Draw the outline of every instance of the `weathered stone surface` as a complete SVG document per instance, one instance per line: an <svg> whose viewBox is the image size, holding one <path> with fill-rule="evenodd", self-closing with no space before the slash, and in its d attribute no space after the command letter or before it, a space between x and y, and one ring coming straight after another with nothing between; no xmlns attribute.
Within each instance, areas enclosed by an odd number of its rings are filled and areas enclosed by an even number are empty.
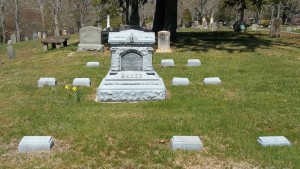
<svg viewBox="0 0 300 169"><path fill-rule="evenodd" d="M286 30L287 33L291 33L292 29L291 27L287 27Z"/></svg>
<svg viewBox="0 0 300 169"><path fill-rule="evenodd" d="M8 45L7 48L7 54L9 59L15 59L16 57L15 56L15 52L12 45Z"/></svg>
<svg viewBox="0 0 300 169"><path fill-rule="evenodd" d="M207 85L213 84L216 85L221 84L221 81L219 77L207 77L209 78L205 78L203 81L204 84Z"/></svg>
<svg viewBox="0 0 300 169"><path fill-rule="evenodd" d="M172 80L172 85L189 85L189 83L190 83L188 78L186 78L174 77Z"/></svg>
<svg viewBox="0 0 300 169"><path fill-rule="evenodd" d="M97 27L89 26L88 27L84 27L80 29L80 43L78 46L77 50L80 51L100 51L103 49L103 45L101 43L101 29Z"/></svg>
<svg viewBox="0 0 300 169"><path fill-rule="evenodd" d="M24 136L18 146L18 152L23 153L33 152L42 151L50 151L54 144L54 142L51 136Z"/></svg>
<svg viewBox="0 0 300 169"><path fill-rule="evenodd" d="M152 46L155 42L155 36L153 32L146 32L135 30L124 30L126 31L114 32L109 33L109 37L108 41L110 44L110 49L112 56L111 66L110 70L106 76L102 81L97 91L96 101L113 102L149 101L154 100L164 100L166 97L166 90L163 81L153 69L152 62L152 56L153 50Z"/></svg>
<svg viewBox="0 0 300 169"><path fill-rule="evenodd" d="M27 41L28 41L28 37L24 37L24 40Z"/></svg>
<svg viewBox="0 0 300 169"><path fill-rule="evenodd" d="M211 31L217 31L218 27L217 26L217 22L212 22L211 25Z"/></svg>
<svg viewBox="0 0 300 169"><path fill-rule="evenodd" d="M161 66L165 67L174 66L175 66L174 61L173 59L162 59L161 62Z"/></svg>
<svg viewBox="0 0 300 169"><path fill-rule="evenodd" d="M257 141L258 143L259 144L264 147L269 146L291 146L291 143L286 137L282 136L261 136L263 137L259 137Z"/></svg>
<svg viewBox="0 0 300 169"><path fill-rule="evenodd" d="M38 41L38 34L35 32L34 32L32 37L33 41Z"/></svg>
<svg viewBox="0 0 300 169"><path fill-rule="evenodd" d="M173 150L181 149L184 150L193 150L198 151L202 150L203 146L203 145L199 137L197 136L173 136L173 138L171 140L171 145Z"/></svg>
<svg viewBox="0 0 300 169"><path fill-rule="evenodd" d="M259 25L257 24L252 24L251 27L252 30L256 31L258 29Z"/></svg>
<svg viewBox="0 0 300 169"><path fill-rule="evenodd" d="M15 34L11 34L10 38L11 42L11 44L15 44L17 42L16 39L16 35Z"/></svg>
<svg viewBox="0 0 300 169"><path fill-rule="evenodd" d="M56 28L55 27L54 36L60 36L59 30L60 29Z"/></svg>
<svg viewBox="0 0 300 169"><path fill-rule="evenodd" d="M200 66L201 64L201 63L200 59L188 59L187 66Z"/></svg>
<svg viewBox="0 0 300 169"><path fill-rule="evenodd" d="M168 31L162 31L158 32L158 47L157 52L171 52L170 47L170 32Z"/></svg>
<svg viewBox="0 0 300 169"><path fill-rule="evenodd" d="M90 87L91 86L91 82L90 78L75 78L73 81L73 85L76 86L81 86Z"/></svg>
<svg viewBox="0 0 300 169"><path fill-rule="evenodd" d="M44 78L40 78L38 81L38 87L50 86L54 86L57 85L57 80L55 78L49 77L42 77Z"/></svg>
<svg viewBox="0 0 300 169"><path fill-rule="evenodd" d="M87 62L86 66L89 67L99 67L100 65L100 63L98 62Z"/></svg>

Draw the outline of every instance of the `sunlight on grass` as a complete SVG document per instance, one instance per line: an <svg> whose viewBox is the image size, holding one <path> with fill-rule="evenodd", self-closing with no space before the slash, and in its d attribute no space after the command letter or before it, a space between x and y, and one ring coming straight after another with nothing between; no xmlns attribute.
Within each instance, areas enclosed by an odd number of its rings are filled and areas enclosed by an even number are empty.
<svg viewBox="0 0 300 169"><path fill-rule="evenodd" d="M300 165L299 146L300 120L300 93L299 89L300 79L300 47L300 36L283 33L281 39L269 39L266 31L253 31L243 34L238 34L231 31L211 32L195 29L185 29L178 33L178 41L171 44L173 53L153 53L153 67L163 79L168 91L168 98L164 101L129 103L98 103L94 101L97 87L110 68L110 55L107 44L104 53L91 52L81 53L76 52L79 35L72 35L69 46L58 50L54 49L43 52L42 43L30 41L14 44L17 60L9 61L6 54L6 45L0 45L0 52L3 63L0 67L0 136L0 168L163 168L189 168L205 166L212 168L219 166L230 168L252 168L257 167L296 168ZM56 144L51 152L24 154L17 153L17 145L24 135L52 135ZM200 136L204 144L204 152L171 151L169 139L175 135L193 135ZM255 140L262 135L284 135L292 142L292 147L261 148ZM79 102L65 89L65 85L71 85L75 77L91 78L92 84L90 88L78 87L82 97ZM55 77L58 81L58 85L54 87L37 88L37 80L41 77ZM189 77L190 86L171 86L172 77ZM216 86L205 86L202 81L205 77L220 77L223 84ZM160 63L161 59L170 59L174 59L176 67L162 67ZM187 59L201 59L201 67L187 67ZM100 61L100 68L87 68L85 62ZM161 139L168 140L165 144L158 143Z"/></svg>

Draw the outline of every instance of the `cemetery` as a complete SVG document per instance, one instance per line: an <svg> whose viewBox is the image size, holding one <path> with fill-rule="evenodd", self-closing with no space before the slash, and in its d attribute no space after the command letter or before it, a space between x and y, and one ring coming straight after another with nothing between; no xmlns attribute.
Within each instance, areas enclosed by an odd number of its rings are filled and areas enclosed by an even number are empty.
<svg viewBox="0 0 300 169"><path fill-rule="evenodd" d="M50 29L48 23L35 23L30 26L41 29L30 29L26 34L17 28L9 33L0 45L0 168L152 168L212 169L219 168L240 168L244 169L263 168L300 168L300 111L299 107L300 99L300 34L297 33L298 27L290 24L281 25L283 21L279 17L271 19L268 27L262 27L261 23L254 23L250 25L242 20L223 20L215 9L209 14L194 13L194 21L187 17L174 27L175 16L170 9L178 1L166 0L166 17L159 27L156 21L150 22L138 23L139 14L134 7L134 3L130 4L130 15L122 17L113 13L115 9L108 3L101 7L109 9L98 12L95 23L74 21L75 27L68 27L73 20L71 15L60 16L62 20L71 22L57 24L55 12L51 14L55 18ZM190 11L178 8L183 16ZM182 1L179 5L184 6L183 2L191 4L191 1ZM3 10L0 0L0 16ZM69 8L75 11L76 5ZM125 19L120 25L118 20ZM274 8L272 16L277 12Z"/></svg>

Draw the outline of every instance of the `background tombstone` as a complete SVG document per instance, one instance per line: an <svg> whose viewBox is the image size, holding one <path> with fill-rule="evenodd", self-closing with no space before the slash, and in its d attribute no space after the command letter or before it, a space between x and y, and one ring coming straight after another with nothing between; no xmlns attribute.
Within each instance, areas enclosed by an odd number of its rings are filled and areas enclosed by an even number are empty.
<svg viewBox="0 0 300 169"><path fill-rule="evenodd" d="M24 40L27 41L28 41L28 37L24 37Z"/></svg>
<svg viewBox="0 0 300 169"><path fill-rule="evenodd" d="M59 29L57 28L55 28L54 36L60 36Z"/></svg>
<svg viewBox="0 0 300 169"><path fill-rule="evenodd" d="M7 54L9 59L15 59L15 53L12 45L11 44L11 40L9 40L8 43L7 50Z"/></svg>
<svg viewBox="0 0 300 169"><path fill-rule="evenodd" d="M212 22L211 25L211 31L217 31L217 22Z"/></svg>
<svg viewBox="0 0 300 169"><path fill-rule="evenodd" d="M10 38L11 42L9 43L14 44L16 43L16 35L15 34L11 34Z"/></svg>
<svg viewBox="0 0 300 169"><path fill-rule="evenodd" d="M47 37L47 31L43 31L42 34L42 39L46 39Z"/></svg>
<svg viewBox="0 0 300 169"><path fill-rule="evenodd" d="M38 41L38 33L34 32L32 37L33 41Z"/></svg>
<svg viewBox="0 0 300 169"><path fill-rule="evenodd" d="M16 42L20 42L21 41L21 37L20 32L18 29L16 32Z"/></svg>
<svg viewBox="0 0 300 169"><path fill-rule="evenodd" d="M286 30L287 33L291 33L292 30L291 27L287 27Z"/></svg>
<svg viewBox="0 0 300 169"><path fill-rule="evenodd" d="M170 32L168 31L161 31L159 32L158 33L158 48L157 52L168 52L172 51L170 49Z"/></svg>
<svg viewBox="0 0 300 169"><path fill-rule="evenodd" d="M100 51L103 49L103 45L101 43L101 29L97 27L89 26L88 27L84 27L80 29L80 43L77 48L77 51Z"/></svg>
<svg viewBox="0 0 300 169"><path fill-rule="evenodd" d="M273 18L271 22L272 23L270 31L270 37L275 38L281 37L280 36L281 26L282 22L281 18Z"/></svg>
<svg viewBox="0 0 300 169"><path fill-rule="evenodd" d="M256 31L259 26L259 25L256 24L252 24L251 27L252 30Z"/></svg>
<svg viewBox="0 0 300 169"><path fill-rule="evenodd" d="M36 33L38 34L38 39L42 39L42 33L40 32Z"/></svg>

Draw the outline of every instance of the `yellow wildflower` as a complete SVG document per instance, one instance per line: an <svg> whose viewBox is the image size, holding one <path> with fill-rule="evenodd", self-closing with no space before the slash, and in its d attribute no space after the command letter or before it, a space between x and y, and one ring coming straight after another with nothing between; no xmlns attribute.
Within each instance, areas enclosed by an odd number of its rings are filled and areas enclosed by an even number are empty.
<svg viewBox="0 0 300 169"><path fill-rule="evenodd" d="M72 87L72 91L75 92L77 91L77 89L74 85L74 87Z"/></svg>
<svg viewBox="0 0 300 169"><path fill-rule="evenodd" d="M65 85L65 89L68 90L69 90L69 86L67 85Z"/></svg>

